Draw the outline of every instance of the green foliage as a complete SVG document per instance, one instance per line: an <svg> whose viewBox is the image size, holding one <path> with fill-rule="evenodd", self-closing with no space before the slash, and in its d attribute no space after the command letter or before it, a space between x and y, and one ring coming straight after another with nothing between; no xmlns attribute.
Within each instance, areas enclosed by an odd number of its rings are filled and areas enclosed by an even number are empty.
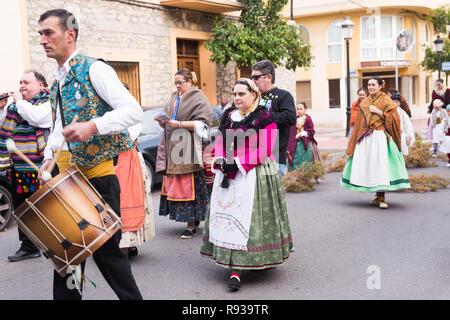
<svg viewBox="0 0 450 320"><path fill-rule="evenodd" d="M447 25L450 25L450 5L446 5L439 7L440 8L430 10L430 16L426 18L433 24L436 33L441 33L446 34L447 32Z"/></svg>
<svg viewBox="0 0 450 320"><path fill-rule="evenodd" d="M430 10L430 16L427 17L427 20L431 21L437 34L442 34L446 35L447 33L447 25L450 25L450 5L446 5L438 8ZM424 70L432 72L439 70L438 61L438 54L430 47L426 48L424 60L421 62L421 66ZM448 38L443 37L444 45L443 51L441 54L441 62L450 61L450 42ZM450 73L450 71L442 71L448 76Z"/></svg>
<svg viewBox="0 0 450 320"><path fill-rule="evenodd" d="M296 170L290 171L283 177L283 183L284 187L287 192L310 192L314 190L314 187L318 180L320 178L324 176L325 172L320 162L303 162L301 167Z"/></svg>
<svg viewBox="0 0 450 320"><path fill-rule="evenodd" d="M240 69L250 68L256 62L262 60L271 60L275 67L282 64L290 70L294 70L298 67L309 67L312 59L310 52L310 46L302 42L300 32L296 27L289 25L282 17L281 12L289 0L239 0L243 5L239 21L234 21L221 15L217 17L213 30L211 39L205 42L206 48L212 52L211 61L216 63L225 64L231 61L235 61Z"/></svg>
<svg viewBox="0 0 450 320"><path fill-rule="evenodd" d="M423 69L430 72L437 71L439 67L438 64L438 58L437 54L431 47L427 48L426 47L424 60L420 64ZM443 51L441 54L441 63L446 61L450 61L450 41L447 39L442 39L445 41ZM441 70L441 72L443 72L448 75L450 71L445 71Z"/></svg>

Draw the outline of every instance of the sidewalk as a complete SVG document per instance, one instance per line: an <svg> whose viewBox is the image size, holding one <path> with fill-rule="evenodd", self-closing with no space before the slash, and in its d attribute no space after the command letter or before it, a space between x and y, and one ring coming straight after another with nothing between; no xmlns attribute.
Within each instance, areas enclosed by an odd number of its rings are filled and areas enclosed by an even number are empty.
<svg viewBox="0 0 450 320"><path fill-rule="evenodd" d="M343 151L347 148L348 139L345 135L345 129L327 128L322 128L319 126L315 128L316 132L315 137L320 151L332 151L336 152L339 151ZM416 132L423 137L425 137L427 130L427 119L420 119L416 120L412 120L413 125Z"/></svg>

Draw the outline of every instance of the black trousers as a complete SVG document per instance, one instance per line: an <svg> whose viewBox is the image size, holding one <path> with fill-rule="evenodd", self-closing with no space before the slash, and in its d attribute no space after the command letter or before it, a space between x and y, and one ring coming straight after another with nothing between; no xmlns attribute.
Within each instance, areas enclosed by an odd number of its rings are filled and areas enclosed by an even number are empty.
<svg viewBox="0 0 450 320"><path fill-rule="evenodd" d="M34 192L29 192L17 193L18 183L16 175L16 172L13 168L11 171L11 190L10 190L12 197L14 210L24 202L26 198L29 198ZM19 249L29 253L35 253L39 251L39 250L20 228L18 228L19 240L21 241L21 245Z"/></svg>
<svg viewBox="0 0 450 320"><path fill-rule="evenodd" d="M138 288L133 275L128 257L119 247L119 243L121 239L121 233L120 229L117 233L93 254L93 258L104 278L116 294L120 300L143 300L142 296ZM116 175L103 176L105 177L94 178L89 180L94 187L117 214L120 215L120 187L118 179ZM70 275L62 277L54 270L53 296L54 300L80 300L82 298L77 289L67 284L71 282ZM80 265L84 274L85 261Z"/></svg>

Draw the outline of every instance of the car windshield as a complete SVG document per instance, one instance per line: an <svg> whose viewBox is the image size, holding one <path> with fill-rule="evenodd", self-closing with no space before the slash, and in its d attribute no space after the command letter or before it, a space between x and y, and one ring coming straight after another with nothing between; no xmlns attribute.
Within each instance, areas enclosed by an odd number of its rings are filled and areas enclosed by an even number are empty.
<svg viewBox="0 0 450 320"><path fill-rule="evenodd" d="M161 130L162 130L157 121L154 120L155 115L163 110L161 109L163 108L152 108L144 111L143 122L143 128L141 132L141 135L158 135Z"/></svg>

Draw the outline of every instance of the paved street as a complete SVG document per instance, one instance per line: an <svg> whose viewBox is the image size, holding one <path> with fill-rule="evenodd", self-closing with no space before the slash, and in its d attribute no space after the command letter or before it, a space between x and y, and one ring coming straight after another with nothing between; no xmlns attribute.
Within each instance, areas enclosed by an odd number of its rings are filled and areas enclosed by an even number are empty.
<svg viewBox="0 0 450 320"><path fill-rule="evenodd" d="M313 193L286 194L293 237L296 250L282 267L265 271L244 273L242 290L231 294L226 287L227 271L199 255L201 236L182 241L179 237L185 225L171 221L164 217L156 217L157 238L139 248L139 254L132 262L132 267L139 286L145 299L450 299L450 189L423 194L411 193L388 193L387 198L390 207L387 211L367 206L373 195L351 192L338 186L340 173L327 174ZM0 299L52 299L52 270L48 262L42 258L9 264L6 257L14 252L18 246L16 226L12 226L8 231L0 233ZM117 299L90 258L87 263L86 276L98 286L87 285L84 300ZM371 274L367 274L368 267L374 265L380 270L380 289L369 290L366 283ZM449 176L450 171L441 160L438 167L410 170L409 173L437 173ZM153 197L154 209L158 208L160 191L155 191Z"/></svg>

